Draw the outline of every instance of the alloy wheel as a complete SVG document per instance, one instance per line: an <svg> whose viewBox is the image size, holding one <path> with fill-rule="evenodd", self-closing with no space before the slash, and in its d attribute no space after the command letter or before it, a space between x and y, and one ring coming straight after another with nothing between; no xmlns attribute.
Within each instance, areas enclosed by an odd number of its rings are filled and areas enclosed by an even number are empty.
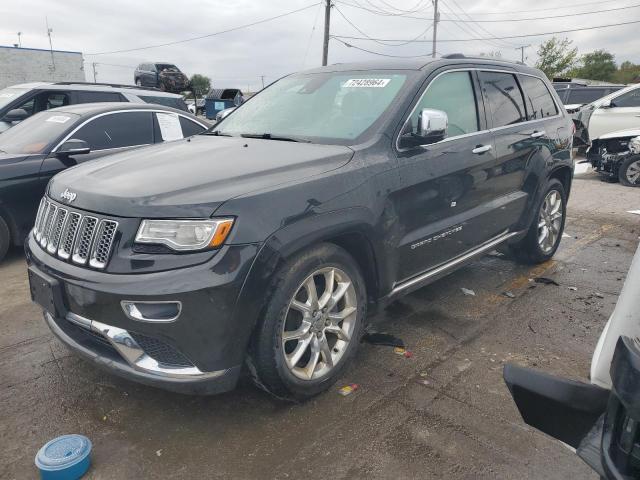
<svg viewBox="0 0 640 480"><path fill-rule="evenodd" d="M640 183L640 160L636 160L636 161L629 164L626 170L625 175L627 179L630 184L635 185Z"/></svg>
<svg viewBox="0 0 640 480"><path fill-rule="evenodd" d="M326 376L333 370L345 353L352 339L356 324L358 308L357 297L353 282L345 272L335 267L326 267L315 271L301 283L289 304L283 324L281 340L285 364L294 376L303 380L314 380Z"/></svg>
<svg viewBox="0 0 640 480"><path fill-rule="evenodd" d="M538 245L545 254L553 250L560 233L564 213L563 208L563 202L560 193L556 190L551 190L546 195L540 209L538 225Z"/></svg>

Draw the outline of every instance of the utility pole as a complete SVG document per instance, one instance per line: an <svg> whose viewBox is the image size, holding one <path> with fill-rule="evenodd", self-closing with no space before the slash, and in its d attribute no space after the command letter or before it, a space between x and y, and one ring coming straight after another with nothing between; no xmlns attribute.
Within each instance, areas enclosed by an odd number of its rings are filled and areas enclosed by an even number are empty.
<svg viewBox="0 0 640 480"><path fill-rule="evenodd" d="M92 63L93 73L94 83L97 83L97 79L96 81L97 76L96 67L96 63L94 62Z"/></svg>
<svg viewBox="0 0 640 480"><path fill-rule="evenodd" d="M326 66L328 61L328 53L330 30L330 22L331 4L331 0L325 0L326 4L325 5L325 15L324 34L323 47L322 66Z"/></svg>
<svg viewBox="0 0 640 480"><path fill-rule="evenodd" d="M524 49L529 47L532 45L528 44L530 45L525 45L518 47L516 47L516 50L521 50L521 62L524 63Z"/></svg>
<svg viewBox="0 0 640 480"><path fill-rule="evenodd" d="M45 17L47 30L47 34L49 39L51 56L52 62L52 69L54 73L55 71L55 62L52 44L52 39L51 34L53 30L49 27L48 23L48 19L49 18Z"/></svg>
<svg viewBox="0 0 640 480"><path fill-rule="evenodd" d="M265 75L261 75L260 77L262 82L262 89L264 89L264 81Z"/></svg>
<svg viewBox="0 0 640 480"><path fill-rule="evenodd" d="M439 21L440 15L438 11L438 0L433 0L434 7L433 26L432 52L432 58L436 58L436 52L437 32L437 25Z"/></svg>
<svg viewBox="0 0 640 480"><path fill-rule="evenodd" d="M18 43L20 49L21 47L21 38L22 32L17 32L17 34L19 42Z"/></svg>

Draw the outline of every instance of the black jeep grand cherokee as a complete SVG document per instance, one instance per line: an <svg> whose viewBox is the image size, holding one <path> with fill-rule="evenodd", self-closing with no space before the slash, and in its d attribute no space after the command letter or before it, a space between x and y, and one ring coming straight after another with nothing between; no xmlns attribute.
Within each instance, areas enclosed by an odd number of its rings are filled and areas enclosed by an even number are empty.
<svg viewBox="0 0 640 480"><path fill-rule="evenodd" d="M44 308L47 325L71 349L118 375L179 392L214 393L233 389L245 363L258 385L278 396L301 399L319 393L333 383L357 349L367 313L454 270L470 260L501 245L525 262L543 262L553 255L561 238L572 175L572 126L553 89L540 71L507 62L467 58L459 55L419 64L357 64L332 66L285 77L248 101L206 134L175 143L115 155L105 160L68 169L51 180L26 248L33 299Z"/></svg>

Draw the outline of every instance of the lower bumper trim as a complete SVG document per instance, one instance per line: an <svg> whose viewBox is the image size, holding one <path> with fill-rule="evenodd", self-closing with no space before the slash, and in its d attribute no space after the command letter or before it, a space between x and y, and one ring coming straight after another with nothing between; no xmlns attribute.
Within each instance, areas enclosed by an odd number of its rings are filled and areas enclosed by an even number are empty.
<svg viewBox="0 0 640 480"><path fill-rule="evenodd" d="M45 312L44 317L47 324L52 331L62 342L81 356L92 361L102 368L121 377L141 383L180 393L205 395L225 392L234 389L240 375L241 364L221 371L203 372L196 367L186 367L170 368L161 365L145 353L126 330L114 327L73 314L68 314L66 320L84 329L102 335L120 355L124 361L118 361L104 356L81 344L64 331L49 313Z"/></svg>

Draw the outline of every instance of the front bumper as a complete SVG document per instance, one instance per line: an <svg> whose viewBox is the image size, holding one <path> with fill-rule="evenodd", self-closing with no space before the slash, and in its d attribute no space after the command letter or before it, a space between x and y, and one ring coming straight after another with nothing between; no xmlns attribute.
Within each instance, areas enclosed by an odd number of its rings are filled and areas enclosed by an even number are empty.
<svg viewBox="0 0 640 480"><path fill-rule="evenodd" d="M126 379L180 393L208 395L232 390L235 386L241 370L240 366L212 372L202 372L196 367L184 367L170 368L161 364L148 355L127 331L70 314L64 319L55 319L45 311L44 317L47 324L58 339L80 356L91 361L101 368ZM112 349L106 344L101 347L93 336L100 336L109 343Z"/></svg>
<svg viewBox="0 0 640 480"><path fill-rule="evenodd" d="M149 273L116 274L88 269L64 262L46 253L31 236L25 247L29 269L54 280L60 298L56 314L45 313L45 319L52 331L74 351L118 375L147 384L185 393L217 393L232 389L237 381L244 358L248 337L255 320L238 307L238 300L258 249L256 245L225 246L210 260L202 264L174 270ZM181 307L178 318L167 321L142 321L124 313L122 301L145 302L177 302Z"/></svg>

